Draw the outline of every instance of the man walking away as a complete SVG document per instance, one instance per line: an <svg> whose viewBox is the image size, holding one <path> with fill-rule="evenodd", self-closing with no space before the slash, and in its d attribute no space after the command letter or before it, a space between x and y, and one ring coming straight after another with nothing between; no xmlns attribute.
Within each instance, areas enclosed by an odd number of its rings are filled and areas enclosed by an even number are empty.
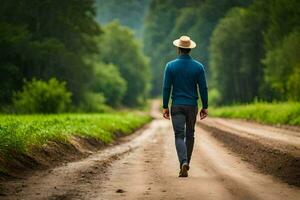
<svg viewBox="0 0 300 200"><path fill-rule="evenodd" d="M175 133L175 141L176 149L180 165L179 177L187 177L194 144L194 130L198 108L197 102L198 98L198 87L202 103L202 108L200 112L200 119L204 119L208 114L208 99L207 86L204 67L201 63L193 59L189 54L192 48L196 47L196 43L187 36L182 36L172 43L177 47L177 51L179 55L175 60L168 62L165 69L163 87L163 117L170 120L169 108L168 106L170 94L172 88L172 96L171 115L174 133Z"/></svg>

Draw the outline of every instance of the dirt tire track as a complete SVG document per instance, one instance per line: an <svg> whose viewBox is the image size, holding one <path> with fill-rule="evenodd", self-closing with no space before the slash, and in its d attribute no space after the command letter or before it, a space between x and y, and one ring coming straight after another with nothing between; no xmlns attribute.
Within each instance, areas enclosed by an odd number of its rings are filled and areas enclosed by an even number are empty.
<svg viewBox="0 0 300 200"><path fill-rule="evenodd" d="M141 129L131 135L119 138L115 143L104 149L102 149L86 158L80 160L67 163L62 163L58 166L51 169L45 170L30 171L26 171L22 178L15 178L4 181L2 181L0 185L1 191L1 199L8 200L23 199L21 200L29 199L27 200L38 199L82 199L91 198L93 194L89 191L99 190L99 184L107 178L106 172L112 162L119 159L127 154L137 147L140 140L145 140L148 135L140 136L149 125L145 125L145 129Z"/></svg>
<svg viewBox="0 0 300 200"><path fill-rule="evenodd" d="M221 142L212 137L210 133L199 127L196 128L196 135L195 146L188 178L178 178L178 164L174 141L174 137L171 126L169 121L156 120L157 128L152 139L123 158L114 163L108 171L109 177L109 181L104 181L96 199L100 200L113 199L127 200L136 199L203 199L224 200L245 199L249 200L264 199L269 199L276 200L287 199L294 200L298 199L299 189L280 182L275 178L259 173L255 167L246 163L237 155L228 150Z"/></svg>
<svg viewBox="0 0 300 200"><path fill-rule="evenodd" d="M226 145L229 149L238 154L243 158L243 160L248 162L255 166L264 173L273 175L277 177L291 185L300 186L300 157L294 155L288 152L285 152L281 150L272 148L268 145L264 145L261 141L257 140L252 140L232 133L228 131L225 131L217 126L210 126L205 123L201 123L202 127L209 132L217 139Z"/></svg>
<svg viewBox="0 0 300 200"><path fill-rule="evenodd" d="M206 131L201 127L196 127L195 146L188 178L178 178L178 161L175 148L174 135L170 121L161 119L159 111L159 102L156 102L152 108L153 114L157 118L140 134L134 134L121 144L104 149L81 160L68 163L47 171L37 171L24 179L12 181L4 184L5 188L10 188L11 192L0 198L4 200L11 200L20 199L24 200L47 199L92 199L102 200L119 199L124 200L143 199L187 199L192 200L196 199L215 200L262 200L266 199L279 200L285 199L299 200L300 188L281 182L278 178L260 173L253 165L243 161L239 155L229 150L225 144L214 137L210 131Z"/></svg>

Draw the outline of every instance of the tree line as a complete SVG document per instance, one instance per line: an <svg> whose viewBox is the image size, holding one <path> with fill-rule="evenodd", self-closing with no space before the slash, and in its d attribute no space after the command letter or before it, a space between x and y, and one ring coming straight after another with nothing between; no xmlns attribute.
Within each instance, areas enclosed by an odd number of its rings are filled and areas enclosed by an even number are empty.
<svg viewBox="0 0 300 200"><path fill-rule="evenodd" d="M24 108L22 112L51 112L46 105L40 105L26 110L26 105L33 102L37 104L45 104L45 99L50 99L49 94L60 95L67 105L59 106L63 109L52 109L53 112L72 111L98 111L106 106L115 107L122 105L129 106L138 106L144 102L150 87L149 65L148 59L141 50L141 45L134 37L134 33L128 28L123 27L116 21L102 27L96 21L96 9L94 0L81 1L77 0L64 1L54 0L49 1L43 0L0 0L0 89L0 105L2 111L16 111L19 105ZM39 97L34 102L31 97ZM57 87L57 93L54 92Z"/></svg>
<svg viewBox="0 0 300 200"><path fill-rule="evenodd" d="M197 43L197 47L191 54L205 65L208 76L211 102L220 104L243 103L250 102L256 99L270 101L277 100L281 101L292 100L300 100L300 31L300 1L294 0L267 0L263 1L257 0L189 0L185 1L169 0L152 0L145 20L144 43L144 51L151 59L151 67L153 75L153 82L152 95L159 95L161 91L162 74L166 62L175 57L175 51L171 42L183 34L191 36Z"/></svg>
<svg viewBox="0 0 300 200"><path fill-rule="evenodd" d="M106 24L116 19L118 19L122 25L127 26L135 31L135 35L141 38L143 23L144 16L147 11L147 10L150 0L96 0L96 9L97 13L96 20L102 24Z"/></svg>

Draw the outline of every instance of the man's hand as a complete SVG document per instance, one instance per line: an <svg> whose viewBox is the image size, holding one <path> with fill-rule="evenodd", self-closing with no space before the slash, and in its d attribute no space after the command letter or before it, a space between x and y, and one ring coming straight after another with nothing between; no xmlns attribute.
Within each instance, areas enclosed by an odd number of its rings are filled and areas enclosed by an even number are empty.
<svg viewBox="0 0 300 200"><path fill-rule="evenodd" d="M169 110L168 108L164 108L163 111L163 117L166 119L170 119Z"/></svg>
<svg viewBox="0 0 300 200"><path fill-rule="evenodd" d="M207 117L208 113L208 110L206 109L201 109L200 114L200 118L201 120Z"/></svg>

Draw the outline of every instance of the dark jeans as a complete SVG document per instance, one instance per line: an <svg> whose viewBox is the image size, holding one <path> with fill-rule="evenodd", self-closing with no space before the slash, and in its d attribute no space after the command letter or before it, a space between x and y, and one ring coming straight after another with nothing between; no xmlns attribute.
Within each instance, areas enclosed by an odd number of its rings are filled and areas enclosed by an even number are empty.
<svg viewBox="0 0 300 200"><path fill-rule="evenodd" d="M194 129L197 115L198 111L198 107L196 106L180 105L172 105L171 108L171 115L173 127L175 135L175 141L176 149L178 157L180 164L180 168L183 163L190 163L192 153L194 144Z"/></svg>

